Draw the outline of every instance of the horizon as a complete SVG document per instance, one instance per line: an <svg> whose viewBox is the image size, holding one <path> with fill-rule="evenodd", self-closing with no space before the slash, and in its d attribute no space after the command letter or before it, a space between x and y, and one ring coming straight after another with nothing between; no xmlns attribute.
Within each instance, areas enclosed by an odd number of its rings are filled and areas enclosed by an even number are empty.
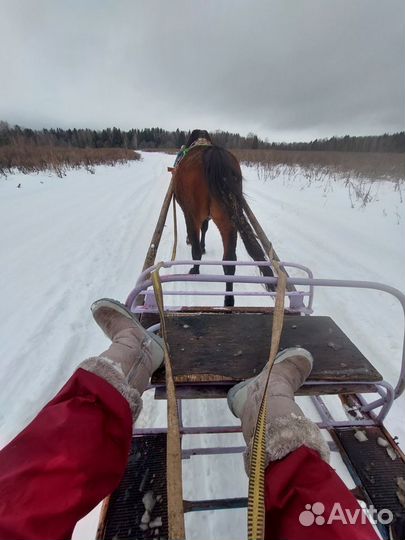
<svg viewBox="0 0 405 540"><path fill-rule="evenodd" d="M329 140L334 138L338 139L342 139L345 137L373 137L392 136L404 133L405 130L372 134L366 134L354 135L347 133L343 135L334 135L319 137L308 140L292 140L288 141L284 140L279 141L273 140L267 140L261 137L259 134L252 132L245 134L237 132L232 132L227 130L221 129L212 130L208 129L211 134L228 132L246 138L250 138L253 136L257 136L261 142L268 144L292 144L309 143L324 140ZM14 128L18 127L22 129L30 129L34 131L53 130L61 129L65 131L69 130L89 130L99 132L110 129L111 130L115 128L125 132L132 130L136 130L140 131L150 129L161 129L167 132L175 132L178 130L185 133L190 132L196 128L181 128L169 129L158 126L154 126L132 127L128 129L124 129L116 125L106 126L101 128L85 127L76 127L78 126L68 127L54 126L34 127L25 125L15 124L0 118L0 122L7 124L10 128ZM205 129L203 126L201 129Z"/></svg>

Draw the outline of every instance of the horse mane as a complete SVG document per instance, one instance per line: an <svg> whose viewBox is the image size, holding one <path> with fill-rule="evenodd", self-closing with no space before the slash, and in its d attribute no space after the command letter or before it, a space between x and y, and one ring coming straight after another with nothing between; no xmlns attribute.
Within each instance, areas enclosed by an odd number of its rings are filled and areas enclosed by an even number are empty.
<svg viewBox="0 0 405 540"><path fill-rule="evenodd" d="M211 143L212 145L212 141L210 136L207 130L194 129L191 133L185 145L188 149L196 140L200 139L204 139Z"/></svg>

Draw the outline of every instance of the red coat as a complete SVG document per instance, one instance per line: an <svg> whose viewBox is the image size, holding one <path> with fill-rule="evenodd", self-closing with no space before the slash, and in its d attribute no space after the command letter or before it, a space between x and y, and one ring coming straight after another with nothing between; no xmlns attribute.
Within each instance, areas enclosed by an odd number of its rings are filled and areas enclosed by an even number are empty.
<svg viewBox="0 0 405 540"><path fill-rule="evenodd" d="M0 452L0 539L59 540L70 538L77 522L117 487L125 471L132 435L132 421L129 407L125 399L108 383L92 373L79 369L56 396L19 435ZM312 450L302 447L280 461L270 464L266 472L266 539L293 540L374 540L378 538L369 524L352 526L337 524L302 526L298 517L309 503L322 502L327 510L334 501L339 500L347 508L357 509L357 502L333 470Z"/></svg>

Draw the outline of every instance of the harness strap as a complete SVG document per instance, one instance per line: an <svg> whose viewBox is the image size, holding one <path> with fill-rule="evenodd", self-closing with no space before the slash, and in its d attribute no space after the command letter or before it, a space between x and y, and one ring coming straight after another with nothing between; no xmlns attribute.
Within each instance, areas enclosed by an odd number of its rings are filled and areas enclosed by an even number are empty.
<svg viewBox="0 0 405 540"><path fill-rule="evenodd" d="M213 144L208 140L202 137L197 139L187 148L185 149L188 151L192 148L196 146L209 146Z"/></svg>
<svg viewBox="0 0 405 540"><path fill-rule="evenodd" d="M160 315L161 333L163 339L164 357L164 361L166 376L167 408L167 421L168 425L167 434L167 485L168 507L168 518L169 540L185 540L185 528L183 502L182 469L180 433L178 413L175 392L175 388L167 339L162 288L159 272L162 262L151 274L155 296Z"/></svg>
<svg viewBox="0 0 405 540"><path fill-rule="evenodd" d="M283 326L284 316L284 309L286 285L287 276L279 263L273 259L270 252L270 258L278 276L275 305L273 317L271 344L268 362L264 369L268 369L268 373L260 407L254 434L251 455L249 483L248 498L248 540L264 540L265 524L264 477L265 473L266 441L267 392L271 372L278 350Z"/></svg>
<svg viewBox="0 0 405 540"><path fill-rule="evenodd" d="M188 147L186 147L182 150L180 150L176 157L175 162L173 167L168 167L168 171L173 173L176 169L180 162L186 157L190 150L196 147L197 146L211 146L212 144L211 142L204 138L198 138Z"/></svg>

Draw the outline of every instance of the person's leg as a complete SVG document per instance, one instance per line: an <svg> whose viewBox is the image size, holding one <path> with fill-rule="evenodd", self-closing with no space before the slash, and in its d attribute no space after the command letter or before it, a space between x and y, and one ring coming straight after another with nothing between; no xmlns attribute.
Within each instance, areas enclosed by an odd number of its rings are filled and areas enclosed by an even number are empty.
<svg viewBox="0 0 405 540"><path fill-rule="evenodd" d="M124 471L130 446L132 427L131 411L128 403L116 389L99 377L79 368L54 399L45 406L36 417L19 435L0 451L0 538L4 540L25 539L63 539L70 538L77 521L85 515L117 486Z"/></svg>
<svg viewBox="0 0 405 540"><path fill-rule="evenodd" d="M320 456L318 452L305 446L301 446L279 460L270 462L266 470L265 483L266 529L265 539L270 540L288 539L295 540L377 540L378 536L363 513L357 501L336 473ZM342 515L347 516L349 511L352 516L357 516L354 524L341 519ZM339 508L335 507L338 503Z"/></svg>
<svg viewBox="0 0 405 540"><path fill-rule="evenodd" d="M360 508L356 500L328 463L329 450L318 427L305 416L294 400L294 394L307 378L312 368L312 355L304 349L295 348L286 350L279 354L271 374L268 391L266 431L266 459L265 488L266 527L265 538L269 540L285 539L292 540L378 540L377 536L369 522L361 519ZM259 376L236 386L228 393L228 403L232 411L242 421L242 430L247 446L245 457L246 469L249 473L251 445L267 373L265 369ZM342 508L358 513L359 517L355 525L345 524L338 520L332 520L329 524L325 518L329 517L334 503L340 503Z"/></svg>
<svg viewBox="0 0 405 540"><path fill-rule="evenodd" d="M113 342L110 348L99 356L86 360L57 395L16 438L0 451L0 539L56 540L70 538L75 524L105 497L116 488L124 472L130 448L133 422L141 410L141 396L152 373L163 361L163 350L130 315L123 306L107 301L94 303L93 312L96 320Z"/></svg>

